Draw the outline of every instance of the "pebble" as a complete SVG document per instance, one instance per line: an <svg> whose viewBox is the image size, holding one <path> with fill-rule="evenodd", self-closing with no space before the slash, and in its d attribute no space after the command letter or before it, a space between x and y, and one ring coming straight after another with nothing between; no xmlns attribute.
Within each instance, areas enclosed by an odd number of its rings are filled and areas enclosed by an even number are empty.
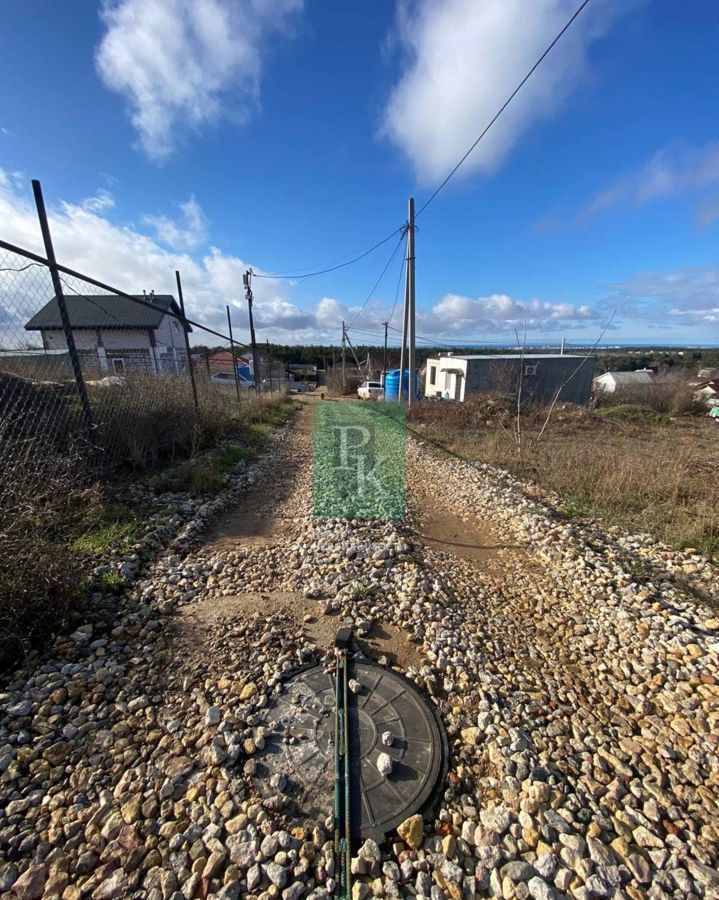
<svg viewBox="0 0 719 900"><path fill-rule="evenodd" d="M409 521L314 520L309 514L311 435L286 428L276 439L267 458L234 474L216 499L159 498L147 524L152 554L139 547L136 560L113 557L110 570L127 576L121 595L97 599L96 616L56 642L47 655L5 679L0 692L0 891L15 897L107 898L133 896L162 900L201 895L229 899L252 893L267 899L324 898L336 888L335 860L324 829L292 812L292 779L279 772L260 789L270 735L263 733L262 718L282 677L324 654L311 639L261 600L279 592L317 597L312 618L334 630L345 618L373 636L390 626L406 638L410 660L401 669L430 698L449 735L449 772L435 817L410 816L397 830L403 840L381 847L367 840L356 850L354 897L411 895L454 900L492 893L504 897L710 896L719 893L718 848L719 619L696 596L719 596L717 569L697 554L681 554L646 537L558 518L552 505L505 471L442 456L412 440L406 450L411 498L425 500L471 526L483 514L497 554L480 564L418 541L419 513L411 508ZM260 478L273 492L276 472L295 472L295 486L283 501L288 523L279 538L249 546L204 548L199 539L211 518ZM261 597L258 611L248 616L228 605L178 657L171 634L184 617L237 595ZM399 742L381 736L379 744L397 754Z"/></svg>

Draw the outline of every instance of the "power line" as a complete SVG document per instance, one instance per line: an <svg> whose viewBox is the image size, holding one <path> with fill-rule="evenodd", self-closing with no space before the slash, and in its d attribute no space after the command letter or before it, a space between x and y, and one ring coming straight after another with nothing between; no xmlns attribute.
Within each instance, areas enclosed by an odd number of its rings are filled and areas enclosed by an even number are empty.
<svg viewBox="0 0 719 900"><path fill-rule="evenodd" d="M387 271L394 257L402 243L404 236L404 229L402 229L402 234L399 240L395 246L388 260L363 304L352 320L350 322L347 327L351 327L358 319L368 304Z"/></svg>
<svg viewBox="0 0 719 900"><path fill-rule="evenodd" d="M387 321L389 323L392 319L398 302L400 286L401 284L403 272L404 272L406 263L406 252L403 257L399 272L396 290L395 297L392 309Z"/></svg>
<svg viewBox="0 0 719 900"><path fill-rule="evenodd" d="M279 278L297 280L308 278L338 270L353 264L365 258L384 244L397 234L404 231L404 226L399 227L376 244L350 259L341 263L323 268L307 273L263 273L265 274L254 273L254 278Z"/></svg>
<svg viewBox="0 0 719 900"><path fill-rule="evenodd" d="M446 177L419 210L416 215L417 218L434 199L446 185L489 131L522 88L588 4L590 0L584 0L579 7L552 41L532 67L527 73L477 138Z"/></svg>

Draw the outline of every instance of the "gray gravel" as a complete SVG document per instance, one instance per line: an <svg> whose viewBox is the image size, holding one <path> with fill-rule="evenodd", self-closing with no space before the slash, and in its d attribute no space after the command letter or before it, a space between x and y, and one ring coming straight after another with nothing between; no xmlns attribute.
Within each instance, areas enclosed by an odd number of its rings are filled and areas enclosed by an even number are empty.
<svg viewBox="0 0 719 900"><path fill-rule="evenodd" d="M406 823L382 848L368 840L356 854L354 896L502 897L718 897L719 617L697 597L719 597L718 571L698 556L676 553L648 539L560 521L506 473L441 457L417 442L407 452L410 493L471 522L478 514L505 548L489 566L423 544L417 537L428 508L414 509L406 522L316 521L310 515L310 434L299 428L280 434L266 460L231 476L221 497L188 507L158 541L166 546L152 565L141 560L111 621L91 622L57 642L50 655L6 680L0 700L0 890L16 897L170 898L258 896L286 900L330 895L335 885L329 822L306 819L281 782L259 785L256 765L265 743L264 716L282 675L326 655L293 616L262 609L262 600L286 591L311 602L330 629L348 621L370 635L381 624L401 627L422 661L405 671L436 703L449 735L452 762L437 819ZM197 541L208 521L258 479L266 488L267 508L287 471L297 474L283 506L281 532L267 542L203 548ZM251 592L259 601L251 610L231 606L231 597ZM188 613L204 624L187 634Z"/></svg>

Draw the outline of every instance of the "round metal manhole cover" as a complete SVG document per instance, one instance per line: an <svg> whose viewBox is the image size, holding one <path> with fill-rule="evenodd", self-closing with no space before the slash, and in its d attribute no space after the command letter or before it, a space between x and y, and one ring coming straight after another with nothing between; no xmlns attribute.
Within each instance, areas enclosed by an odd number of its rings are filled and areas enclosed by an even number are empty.
<svg viewBox="0 0 719 900"><path fill-rule="evenodd" d="M351 738L352 828L355 838L371 837L379 841L410 815L433 806L446 775L447 745L444 731L434 711L412 683L397 673L363 661L350 661L350 676L362 685L358 693L349 695L350 734ZM318 666L306 670L288 680L268 712L266 723L269 732L263 754L257 758L260 767L257 774L268 780L275 774L285 783L284 791L296 804L300 813L310 820L321 821L333 810L334 784L335 691L334 674ZM393 761L392 772L384 777L377 768L377 757L385 751ZM393 737L391 747L382 744L382 735L390 731Z"/></svg>

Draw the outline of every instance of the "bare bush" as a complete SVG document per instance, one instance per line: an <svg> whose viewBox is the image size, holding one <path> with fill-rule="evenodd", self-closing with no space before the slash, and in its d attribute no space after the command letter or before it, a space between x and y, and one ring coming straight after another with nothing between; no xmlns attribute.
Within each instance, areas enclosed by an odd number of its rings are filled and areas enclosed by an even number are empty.
<svg viewBox="0 0 719 900"><path fill-rule="evenodd" d="M66 541L79 515L85 515L96 501L96 493L93 488L81 484L73 461L65 456L46 452L41 464L30 470L21 462L5 473L0 488L0 669L21 657L51 634L67 625L79 604L82 568L78 559L67 553Z"/></svg>
<svg viewBox="0 0 719 900"><path fill-rule="evenodd" d="M650 383L621 385L612 393L598 391L595 400L598 407L638 404L665 415L674 415L699 414L704 411L700 403L696 402L693 397L695 389L679 374L668 373L655 377Z"/></svg>
<svg viewBox="0 0 719 900"><path fill-rule="evenodd" d="M345 386L343 389L341 369L335 367L327 377L326 386L329 396L345 396L356 395L357 390L362 382L361 376L353 374L347 374L345 380Z"/></svg>

